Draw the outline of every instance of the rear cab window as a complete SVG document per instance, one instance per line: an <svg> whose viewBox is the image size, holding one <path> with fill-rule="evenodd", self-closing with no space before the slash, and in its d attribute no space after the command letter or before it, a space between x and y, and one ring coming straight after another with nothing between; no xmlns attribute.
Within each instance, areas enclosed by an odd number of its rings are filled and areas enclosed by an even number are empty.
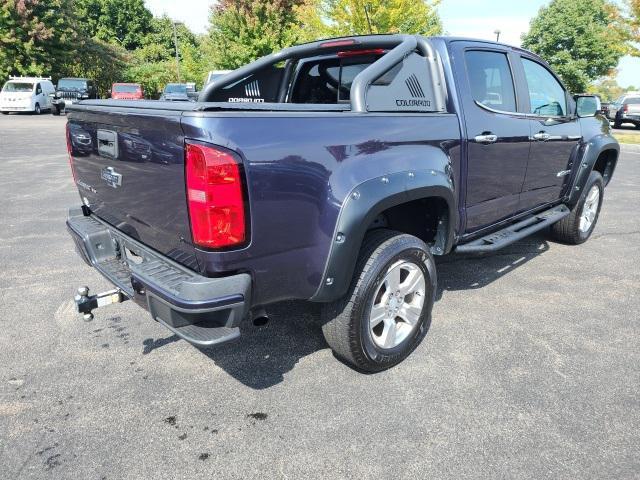
<svg viewBox="0 0 640 480"><path fill-rule="evenodd" d="M301 62L291 88L290 103L330 104L349 103L351 86L356 76L382 56L383 52L378 54L356 55L345 57L335 57L312 59Z"/></svg>

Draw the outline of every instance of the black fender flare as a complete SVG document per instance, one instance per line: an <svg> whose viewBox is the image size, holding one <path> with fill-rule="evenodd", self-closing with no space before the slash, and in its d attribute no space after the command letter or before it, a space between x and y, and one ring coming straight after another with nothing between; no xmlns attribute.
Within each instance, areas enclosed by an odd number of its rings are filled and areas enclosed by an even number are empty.
<svg viewBox="0 0 640 480"><path fill-rule="evenodd" d="M576 168L576 172L568 196L567 206L572 209L577 203L580 197L590 175L593 170L596 163L601 154L606 151L614 151L616 154L616 159L611 166L607 168L605 181L605 185L608 183L615 169L620 150L620 146L615 138L608 134L601 134L593 137L586 142L583 148L582 156Z"/></svg>
<svg viewBox="0 0 640 480"><path fill-rule="evenodd" d="M448 209L448 219L443 238L443 244L440 248L442 254L450 251L453 247L458 220L457 203L449 167L443 171L429 170L406 171L381 176L364 181L352 189L341 207L325 269L318 289L310 300L316 302L328 302L336 300L347 292L353 276L359 252L368 228L377 216L389 208L415 200L431 197L440 198L446 202Z"/></svg>

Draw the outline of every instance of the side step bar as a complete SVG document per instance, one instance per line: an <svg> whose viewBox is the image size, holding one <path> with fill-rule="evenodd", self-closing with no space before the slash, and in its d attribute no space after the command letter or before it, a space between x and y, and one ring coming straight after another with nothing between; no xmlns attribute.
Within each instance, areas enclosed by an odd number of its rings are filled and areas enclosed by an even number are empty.
<svg viewBox="0 0 640 480"><path fill-rule="evenodd" d="M508 226L503 229L478 239L462 245L457 246L456 252L461 253L487 253L496 251L528 236L553 224L570 214L569 208L563 204L550 209L516 223Z"/></svg>

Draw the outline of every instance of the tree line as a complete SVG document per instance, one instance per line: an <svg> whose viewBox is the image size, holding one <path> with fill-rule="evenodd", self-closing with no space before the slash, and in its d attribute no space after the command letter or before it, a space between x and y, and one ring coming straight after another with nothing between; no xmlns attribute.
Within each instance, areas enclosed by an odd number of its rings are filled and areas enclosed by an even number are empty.
<svg viewBox="0 0 640 480"><path fill-rule="evenodd" d="M175 58L174 31L179 46L181 79L201 86L208 70L236 68L264 55L291 45L328 37L374 33L403 33L429 35L447 34L437 10L440 0L244 0L220 0L210 8L208 33L197 34L181 23L176 24L166 16L154 17L142 0L0 0L0 81L11 75L47 75L57 79L66 76L90 77L96 80L101 94L105 94L113 82L122 81L141 83L149 96L156 97L165 84L177 80L178 74ZM553 0L531 21L530 30L522 38L524 47L538 53L552 65L573 92L600 89L608 95L613 91L615 70L620 58L625 54L639 55L636 45L640 35L640 0L626 0L622 4L613 0Z"/></svg>

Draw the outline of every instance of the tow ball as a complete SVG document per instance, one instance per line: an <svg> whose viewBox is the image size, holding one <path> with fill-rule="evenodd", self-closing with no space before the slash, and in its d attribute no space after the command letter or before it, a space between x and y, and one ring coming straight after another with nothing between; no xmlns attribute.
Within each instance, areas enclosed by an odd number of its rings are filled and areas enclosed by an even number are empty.
<svg viewBox="0 0 640 480"><path fill-rule="evenodd" d="M84 320L89 321L94 318L92 311L95 309L115 303L121 303L129 299L123 292L122 290L118 288L93 295L89 295L89 288L85 286L78 288L75 298L74 299L79 313L83 314Z"/></svg>

